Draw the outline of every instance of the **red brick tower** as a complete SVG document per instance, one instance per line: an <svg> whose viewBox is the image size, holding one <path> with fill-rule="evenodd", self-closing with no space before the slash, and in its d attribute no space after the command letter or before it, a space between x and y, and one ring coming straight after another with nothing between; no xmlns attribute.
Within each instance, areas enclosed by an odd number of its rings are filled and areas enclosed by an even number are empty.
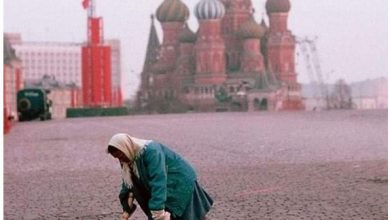
<svg viewBox="0 0 390 220"><path fill-rule="evenodd" d="M295 71L295 39L290 30L288 30L288 15L291 5L289 0L267 0L266 4L266 8L270 23L268 38L267 52L268 60L268 68L276 74L277 79L286 84L288 88L288 97L283 103L283 109L300 109L304 108L300 92L301 92L301 87L297 80L297 75Z"/></svg>
<svg viewBox="0 0 390 220"><path fill-rule="evenodd" d="M91 107L106 106L112 106L111 74L111 50L110 46L104 45L103 36L103 22L101 17L95 17L94 13L95 9L94 0L86 1L83 2L84 7L88 9L88 40L86 45L82 47L82 79L83 101L83 105Z"/></svg>
<svg viewBox="0 0 390 220"><path fill-rule="evenodd" d="M295 64L294 60L295 52L295 39L291 32L288 29L287 25L288 13L290 9L290 4L289 0L267 0L266 7L269 18L270 24L269 31L268 48L268 58L269 68L276 73L279 80L286 82L297 82L297 79L295 71Z"/></svg>
<svg viewBox="0 0 390 220"><path fill-rule="evenodd" d="M7 36L4 35L3 42L3 112L3 129L4 135L10 131L12 125L11 118L17 116L17 92L22 89L23 85L22 62L16 55L15 50L12 46Z"/></svg>
<svg viewBox="0 0 390 220"><path fill-rule="evenodd" d="M186 24L184 29L181 32L178 37L178 39L180 42L180 55L177 61L177 72L182 76L190 76L195 70L195 62L193 62L194 58L194 46L197 39L197 35L192 31L189 28L187 24Z"/></svg>
<svg viewBox="0 0 390 220"><path fill-rule="evenodd" d="M240 55L241 47L240 40L237 35L237 33L239 30L240 26L250 18L253 11L252 3L251 0L222 0L221 2L225 5L226 13L222 21L222 31L223 37L226 43L226 51L227 67L229 70L236 71L240 68Z"/></svg>
<svg viewBox="0 0 390 220"><path fill-rule="evenodd" d="M159 63L163 63L170 66L174 65L178 56L179 51L179 47L178 34L180 33L184 26L185 21L189 18L189 11L186 5L179 0L165 0L159 7L156 12L156 16L159 22L161 23L163 31L163 41L161 47L160 54Z"/></svg>
<svg viewBox="0 0 390 220"><path fill-rule="evenodd" d="M224 5L218 0L202 0L195 6L195 14L199 22L198 38L195 46L196 56L196 71L195 82L201 84L221 84L226 80L225 61L225 44L221 34L221 20L225 13Z"/></svg>
<svg viewBox="0 0 390 220"><path fill-rule="evenodd" d="M264 72L265 69L264 64L264 60L263 56L260 52L259 48L261 48L261 44L260 39L264 36L265 32L262 26L256 23L252 15L249 20L242 24L238 32L239 37L243 40L243 46L241 56L241 69L240 67L241 72L248 73Z"/></svg>

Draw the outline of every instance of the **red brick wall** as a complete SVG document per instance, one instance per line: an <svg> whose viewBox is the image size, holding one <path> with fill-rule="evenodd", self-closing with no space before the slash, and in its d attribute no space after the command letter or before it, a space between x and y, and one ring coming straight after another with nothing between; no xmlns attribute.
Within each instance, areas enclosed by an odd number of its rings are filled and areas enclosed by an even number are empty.
<svg viewBox="0 0 390 220"><path fill-rule="evenodd" d="M257 72L264 71L264 60L262 55L259 50L260 46L260 39L246 39L243 44L243 52L241 58L241 71L246 72Z"/></svg>
<svg viewBox="0 0 390 220"><path fill-rule="evenodd" d="M221 35L221 20L205 20L200 22L198 37L195 47L196 53L196 77L195 82L202 84L220 84L224 82L226 78L225 61L225 46L224 41Z"/></svg>

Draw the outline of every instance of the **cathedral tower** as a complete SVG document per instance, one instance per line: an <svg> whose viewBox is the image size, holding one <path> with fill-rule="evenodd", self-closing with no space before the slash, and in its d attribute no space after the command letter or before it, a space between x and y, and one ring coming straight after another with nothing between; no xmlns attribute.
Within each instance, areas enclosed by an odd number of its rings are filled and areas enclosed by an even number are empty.
<svg viewBox="0 0 390 220"><path fill-rule="evenodd" d="M218 0L202 0L195 6L195 14L199 22L198 36L195 47L196 55L196 75L195 79L196 83L205 84L221 84L226 80L225 61L225 46L224 41L221 35L221 20L225 13L224 5Z"/></svg>
<svg viewBox="0 0 390 220"><path fill-rule="evenodd" d="M268 65L269 69L277 74L277 78L282 81L288 83L297 83L297 76L295 72L295 39L291 32L288 29L287 21L288 19L288 14L291 7L289 0L267 0L266 7L267 13L269 17L270 25L269 30L267 50L268 60Z"/></svg>
<svg viewBox="0 0 390 220"><path fill-rule="evenodd" d="M186 24L184 29L181 32L178 37L178 39L180 43L180 54L177 63L178 72L183 76L187 76L192 75L192 74L195 70L195 63L193 62L194 58L194 45L197 39L197 35L192 31L190 29L187 24Z"/></svg>
<svg viewBox="0 0 390 220"><path fill-rule="evenodd" d="M240 69L240 51L241 47L239 39L237 33L239 30L240 26L250 18L253 11L253 9L251 0L225 0L221 1L225 6L226 13L222 21L222 32L224 39L226 43L226 55L227 65L228 69L234 71Z"/></svg>
<svg viewBox="0 0 390 220"><path fill-rule="evenodd" d="M264 35L265 31L262 26L256 23L252 15L246 22L242 24L238 32L239 37L243 40L242 46L243 45L241 56L241 71L245 73L255 73L264 72L265 68L264 67L264 60L263 56L260 52L261 44L260 40Z"/></svg>
<svg viewBox="0 0 390 220"><path fill-rule="evenodd" d="M156 16L159 22L161 22L162 27L163 31L163 41L161 46L159 62L172 66L174 65L178 55L179 50L179 46L178 35L180 33L184 26L185 21L189 18L189 11L186 5L179 0L165 0L159 7L156 12Z"/></svg>
<svg viewBox="0 0 390 220"><path fill-rule="evenodd" d="M290 0L267 0L266 4L266 8L270 23L267 46L268 65L268 69L272 72L276 73L277 79L281 81L287 88L287 96L285 100L283 100L281 109L288 110L304 109L304 106L301 94L301 86L297 81L297 75L295 71L295 39L290 30L288 30L288 14L291 8Z"/></svg>

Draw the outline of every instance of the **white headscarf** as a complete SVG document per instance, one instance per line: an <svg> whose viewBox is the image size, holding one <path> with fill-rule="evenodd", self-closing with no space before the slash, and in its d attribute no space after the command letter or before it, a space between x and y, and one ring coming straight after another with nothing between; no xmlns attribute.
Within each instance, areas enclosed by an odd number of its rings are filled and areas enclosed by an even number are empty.
<svg viewBox="0 0 390 220"><path fill-rule="evenodd" d="M122 166L122 178L126 185L130 188L133 186L130 175L130 168L131 166L136 176L139 177L139 173L136 165L135 160L139 155L145 147L145 145L149 143L151 141L149 140L145 140L132 137L130 135L122 133L118 133L113 136L110 140L108 144L108 146L112 146L124 153L130 161L130 163L127 163L121 162Z"/></svg>

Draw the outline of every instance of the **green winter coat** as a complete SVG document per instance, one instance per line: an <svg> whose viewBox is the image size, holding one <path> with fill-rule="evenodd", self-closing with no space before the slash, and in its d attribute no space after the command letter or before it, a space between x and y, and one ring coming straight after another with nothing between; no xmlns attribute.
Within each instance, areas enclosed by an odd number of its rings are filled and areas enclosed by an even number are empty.
<svg viewBox="0 0 390 220"><path fill-rule="evenodd" d="M140 180L149 191L151 197L148 203L149 210L158 210L167 209L171 211L174 216L181 216L186 208L193 193L195 181L197 178L195 171L191 165L183 158L181 156L162 144L154 141L152 141L145 146L145 148L141 154L135 161L139 172ZM133 190L128 188L123 183L119 197L124 210L128 210L127 199L128 194Z"/></svg>

